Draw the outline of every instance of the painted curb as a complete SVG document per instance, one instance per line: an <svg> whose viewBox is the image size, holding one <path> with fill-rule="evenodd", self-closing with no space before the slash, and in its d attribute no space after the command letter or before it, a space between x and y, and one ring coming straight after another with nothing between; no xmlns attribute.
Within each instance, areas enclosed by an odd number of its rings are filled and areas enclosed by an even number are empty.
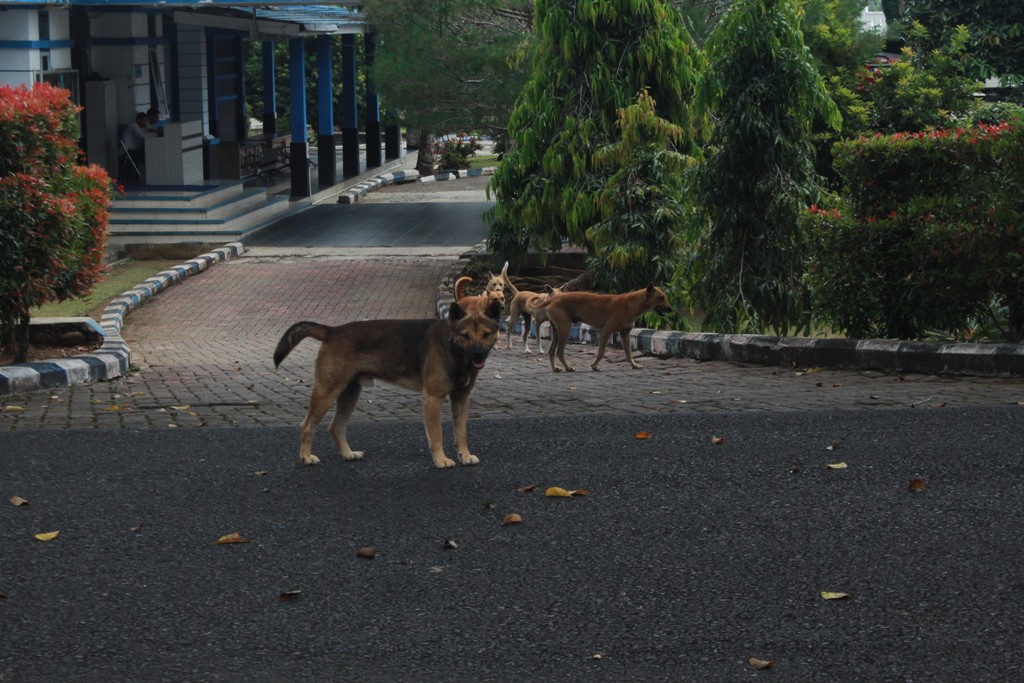
<svg viewBox="0 0 1024 683"><path fill-rule="evenodd" d="M200 273L212 266L244 253L244 246L238 241L188 260L180 265L159 273L109 302L101 317L100 323L104 336L103 345L93 353L66 358L39 361L0 368L0 397L45 388L55 388L113 379L128 373L131 362L130 349L120 334L126 315L161 291L186 278Z"/></svg>
<svg viewBox="0 0 1024 683"><path fill-rule="evenodd" d="M352 204L357 202L372 191L388 185L415 182L425 183L430 182L438 182L463 178L489 176L494 174L496 167L488 167L479 169L466 169L454 171L448 171L428 176L421 176L419 171L414 170L398 171L382 174L364 182L351 187L338 195L338 203L345 204Z"/></svg>
<svg viewBox="0 0 1024 683"><path fill-rule="evenodd" d="M629 335L632 349L654 356L688 358L700 361L723 361L795 368L827 368L941 375L961 375L995 377L1024 377L1024 344L1000 343L989 344L921 341L837 339L696 333L634 328ZM454 282L473 261L486 254L486 243L481 243L462 256L445 277L436 293L436 309L439 317L444 318L454 298ZM569 338L570 343L597 344L601 331L586 324L573 324ZM621 348L620 335L614 334L609 345ZM514 335L522 335L522 321L516 321L513 331ZM540 333L550 340L550 324L545 323ZM501 331L507 332L507 322L502 320Z"/></svg>

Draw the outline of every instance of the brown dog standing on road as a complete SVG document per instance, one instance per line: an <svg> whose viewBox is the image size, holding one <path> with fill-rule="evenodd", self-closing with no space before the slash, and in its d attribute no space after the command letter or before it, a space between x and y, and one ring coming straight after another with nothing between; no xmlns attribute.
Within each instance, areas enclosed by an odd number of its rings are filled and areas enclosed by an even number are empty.
<svg viewBox="0 0 1024 683"><path fill-rule="evenodd" d="M505 285L514 293L509 308L509 315L507 327L507 335L508 349L512 350L512 337L514 328L521 314L523 318L523 333L524 353L531 354L529 339L531 321L535 321L537 330L536 334L540 353L544 353L540 329L543 322L547 320L547 310L539 305L562 292L564 285L553 289L549 284L545 292L535 292L517 289L505 275Z"/></svg>
<svg viewBox="0 0 1024 683"><path fill-rule="evenodd" d="M363 458L363 452L351 450L346 438L346 427L364 385L372 386L372 381L377 379L422 393L424 422L434 465L439 468L453 467L455 463L446 456L443 448L441 419L442 401L448 396L451 405L456 445L462 465L476 465L480 460L468 449L467 424L471 393L480 370L497 340L502 305L494 300L483 313L465 311L457 302L452 304L445 320L367 320L331 327L312 322L300 322L287 329L273 354L276 368L296 345L308 336L323 342L316 358L313 389L308 412L300 427L300 459L303 464L314 465L320 461L310 450L316 427L336 400L336 413L329 430L344 460Z"/></svg>
<svg viewBox="0 0 1024 683"><path fill-rule="evenodd" d="M618 331L627 360L634 369L642 368L640 364L633 360L629 336L637 318L649 311L665 314L673 311L668 303L665 292L652 284L646 288L623 294L614 295L585 292L564 292L537 306L546 309L548 319L552 326L553 341L548 352L553 372L561 371L555 364L556 354L567 372L575 370L565 361L564 352L572 322L580 321L601 330L597 355L591 366L596 372L605 352L606 346L613 333Z"/></svg>

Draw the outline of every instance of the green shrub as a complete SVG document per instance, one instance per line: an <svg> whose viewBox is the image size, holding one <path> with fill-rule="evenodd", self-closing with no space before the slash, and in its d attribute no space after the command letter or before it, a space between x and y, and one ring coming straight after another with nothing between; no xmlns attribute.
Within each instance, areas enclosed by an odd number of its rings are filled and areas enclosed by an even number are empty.
<svg viewBox="0 0 1024 683"><path fill-rule="evenodd" d="M813 293L816 320L854 336L919 338L933 333L975 339L981 326L993 329L994 309L1003 309L1005 316L994 329L1014 342L1024 337L1024 231L1020 223L1024 210L1024 197L1020 191L1024 177L1024 119L1018 118L1000 124L867 138L836 144L834 151L836 167L844 182L844 204L835 208L813 208L801 219L808 236L809 264L807 283Z"/></svg>

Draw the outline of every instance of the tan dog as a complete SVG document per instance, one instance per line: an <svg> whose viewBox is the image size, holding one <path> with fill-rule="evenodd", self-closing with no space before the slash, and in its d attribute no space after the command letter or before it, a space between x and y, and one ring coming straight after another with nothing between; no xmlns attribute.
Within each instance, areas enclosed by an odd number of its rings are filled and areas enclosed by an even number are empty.
<svg viewBox="0 0 1024 683"><path fill-rule="evenodd" d="M276 368L295 346L308 336L322 342L316 361L312 394L308 411L300 429L300 459L303 464L314 465L320 461L310 450L317 426L335 400L338 405L329 430L345 461L363 457L363 452L351 450L346 438L346 428L363 386L377 379L422 393L424 422L434 465L440 469L455 466L443 450L441 418L442 402L446 396L450 399L456 444L462 465L476 465L480 460L468 450L467 425L471 393L478 375L498 337L501 304L495 299L483 314L466 311L457 303L453 303L445 320L368 320L332 327L310 322L300 322L287 329L273 354Z"/></svg>
<svg viewBox="0 0 1024 683"><path fill-rule="evenodd" d="M512 350L512 336L514 327L521 314L524 321L523 335L524 353L532 353L529 344L529 337L532 320L536 322L536 332L540 353L544 353L541 335L541 324L548 318L546 309L539 305L561 292L564 286L554 288L547 286L546 291L541 293L529 291L522 291L516 288L507 275L507 263L501 274L504 284L513 294L509 309L510 313L507 325L508 350Z"/></svg>
<svg viewBox="0 0 1024 683"><path fill-rule="evenodd" d="M472 283L472 278L465 276L459 277L455 284L454 293L455 301L466 310L476 310L482 312L486 310L492 300L497 300L503 305L505 300L503 276L507 280L508 261L506 261L501 272L497 276L488 270L488 280L485 286L483 294L476 296L467 295L464 288Z"/></svg>
<svg viewBox="0 0 1024 683"><path fill-rule="evenodd" d="M626 358L632 367L638 369L643 366L633 360L629 336L637 318L649 311L665 314L673 312L664 291L652 284L646 288L623 294L615 295L586 292L564 292L538 305L547 311L548 319L552 326L553 340L548 352L553 372L561 371L555 364L556 354L567 372L575 370L565 360L564 351L570 332L571 324L578 320L601 330L597 355L591 366L596 372L605 352L606 346L613 333L619 333Z"/></svg>

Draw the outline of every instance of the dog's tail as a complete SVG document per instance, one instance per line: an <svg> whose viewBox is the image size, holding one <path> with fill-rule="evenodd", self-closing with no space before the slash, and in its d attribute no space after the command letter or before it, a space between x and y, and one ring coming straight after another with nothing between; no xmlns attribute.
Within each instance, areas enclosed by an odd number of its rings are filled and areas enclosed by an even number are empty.
<svg viewBox="0 0 1024 683"><path fill-rule="evenodd" d="M273 356L275 367L279 367L280 364L293 349L305 338L312 337L322 342L327 340L331 327L314 322L303 321L293 325L284 333L277 346Z"/></svg>
<svg viewBox="0 0 1024 683"><path fill-rule="evenodd" d="M513 297L519 294L519 291L514 285L509 278L507 274L509 265L508 261L506 261L503 266L500 275L504 285L513 293Z"/></svg>
<svg viewBox="0 0 1024 683"><path fill-rule="evenodd" d="M455 282L454 295L456 301L457 301L467 296L464 291L464 287L472 282L472 278L466 276L462 276Z"/></svg>

